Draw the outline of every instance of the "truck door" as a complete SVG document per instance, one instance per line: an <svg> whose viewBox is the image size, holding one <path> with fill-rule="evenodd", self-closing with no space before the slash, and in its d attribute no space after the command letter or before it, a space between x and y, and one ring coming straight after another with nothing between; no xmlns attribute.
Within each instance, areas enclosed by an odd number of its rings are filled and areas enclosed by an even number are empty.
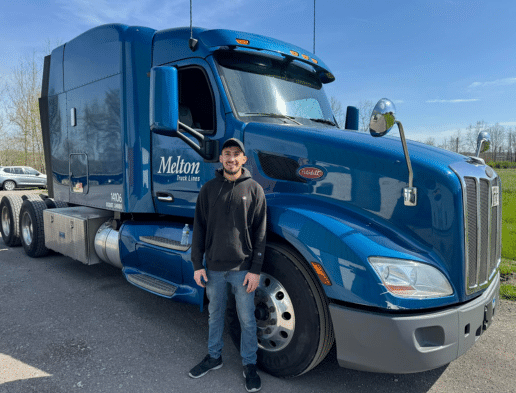
<svg viewBox="0 0 516 393"><path fill-rule="evenodd" d="M158 213L193 217L197 195L202 185L214 176L214 171L218 167L217 163L208 163L203 158L184 142L175 137L153 134L152 147L153 195ZM193 64L191 59L188 64L177 63L178 73L179 95L179 121L208 137L214 139L224 135L223 119L216 119L217 108L219 104L219 100L211 71L208 66L202 59Z"/></svg>

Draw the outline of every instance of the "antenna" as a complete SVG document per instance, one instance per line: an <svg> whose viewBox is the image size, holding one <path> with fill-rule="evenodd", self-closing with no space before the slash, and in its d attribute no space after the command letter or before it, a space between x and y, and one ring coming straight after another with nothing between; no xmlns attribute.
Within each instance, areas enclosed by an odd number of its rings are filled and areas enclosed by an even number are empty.
<svg viewBox="0 0 516 393"><path fill-rule="evenodd" d="M190 33L189 46L192 51L195 51L198 40L193 38L193 34L192 15L192 1L194 0L190 0Z"/></svg>
<svg viewBox="0 0 516 393"><path fill-rule="evenodd" d="M313 52L315 55L315 38L316 20L316 0L314 0L314 15L313 32Z"/></svg>

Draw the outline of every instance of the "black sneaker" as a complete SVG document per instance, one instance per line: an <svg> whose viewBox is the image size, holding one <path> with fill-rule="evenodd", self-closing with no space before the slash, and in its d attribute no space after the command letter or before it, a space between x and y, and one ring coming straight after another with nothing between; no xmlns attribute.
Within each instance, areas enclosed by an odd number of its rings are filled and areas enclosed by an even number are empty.
<svg viewBox="0 0 516 393"><path fill-rule="evenodd" d="M246 378L246 390L249 392L256 392L260 390L261 388L261 380L258 374L257 373L257 368L255 364L251 364L244 366L243 376Z"/></svg>
<svg viewBox="0 0 516 393"><path fill-rule="evenodd" d="M209 372L209 371L214 370L221 368L223 364L222 361L222 357L217 359L211 358L209 353L200 363L190 370L189 375L192 378L199 378L203 376Z"/></svg>

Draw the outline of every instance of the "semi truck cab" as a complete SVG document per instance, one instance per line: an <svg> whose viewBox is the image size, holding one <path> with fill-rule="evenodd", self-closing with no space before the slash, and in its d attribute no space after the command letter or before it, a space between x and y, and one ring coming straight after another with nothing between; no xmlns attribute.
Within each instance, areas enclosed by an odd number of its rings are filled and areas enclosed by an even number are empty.
<svg viewBox="0 0 516 393"><path fill-rule="evenodd" d="M49 197L7 196L1 200L2 236L8 246L22 245L29 256L44 256L50 248L89 265L103 261L120 268L128 282L152 293L204 307L204 291L194 283L189 244L181 244L183 227L192 227L196 199L201 186L213 177L223 141L233 137L244 141L248 158L247 167L265 190L268 208L267 251L256 298L260 368L278 377L292 377L310 371L336 346L340 366L376 372L405 373L428 370L449 363L467 351L490 325L498 305L501 221L501 185L498 175L479 158L467 157L406 140L392 102L382 99L371 116L371 135L358 132L358 110L348 107L345 131L337 125L323 87L336 78L320 58L296 46L264 36L235 31L179 28L159 31L145 27L114 24L93 28L58 48L46 58L40 107L48 180ZM231 336L238 346L239 327L233 304L226 313ZM403 140L383 136L397 124Z"/></svg>

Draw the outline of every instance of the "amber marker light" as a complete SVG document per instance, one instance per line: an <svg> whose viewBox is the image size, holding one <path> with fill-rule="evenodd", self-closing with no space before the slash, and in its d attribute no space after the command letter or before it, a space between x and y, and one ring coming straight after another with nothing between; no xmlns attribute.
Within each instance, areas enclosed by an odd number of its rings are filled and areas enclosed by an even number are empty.
<svg viewBox="0 0 516 393"><path fill-rule="evenodd" d="M320 280L324 285L331 286L332 284L324 269L321 264L320 264L316 262L311 262L311 264Z"/></svg>
<svg viewBox="0 0 516 393"><path fill-rule="evenodd" d="M315 59L313 58L311 59L313 63L318 64L318 61Z"/></svg>
<svg viewBox="0 0 516 393"><path fill-rule="evenodd" d="M308 56L304 54L302 54L303 59L308 60L310 59L309 56Z"/></svg>
<svg viewBox="0 0 516 393"><path fill-rule="evenodd" d="M237 43L238 43L242 45L249 45L250 43L250 41L245 39L237 39L239 38L236 39Z"/></svg>
<svg viewBox="0 0 516 393"><path fill-rule="evenodd" d="M293 50L290 50L290 53L294 56L298 57L299 55L299 53Z"/></svg>

